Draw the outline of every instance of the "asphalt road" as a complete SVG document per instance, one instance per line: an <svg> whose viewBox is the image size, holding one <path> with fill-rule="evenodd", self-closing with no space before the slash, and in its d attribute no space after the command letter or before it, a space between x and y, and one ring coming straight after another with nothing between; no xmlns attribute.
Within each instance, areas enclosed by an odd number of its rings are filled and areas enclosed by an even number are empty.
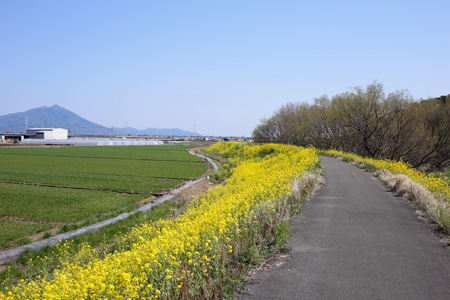
<svg viewBox="0 0 450 300"><path fill-rule="evenodd" d="M371 178L371 175L348 164L329 157L322 157L327 182L306 206L301 216L291 223L292 237L288 246L291 250L291 258L282 266L264 273L261 280L248 284L242 294L238 295L239 299L404 299L450 299L450 250L446 248L422 221L418 220L412 208L400 198L393 195L379 182Z"/></svg>

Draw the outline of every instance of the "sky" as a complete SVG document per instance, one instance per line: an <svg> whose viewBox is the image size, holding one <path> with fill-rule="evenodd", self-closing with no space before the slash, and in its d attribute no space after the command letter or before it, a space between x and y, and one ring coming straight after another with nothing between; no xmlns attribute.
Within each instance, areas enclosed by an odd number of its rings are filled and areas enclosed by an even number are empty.
<svg viewBox="0 0 450 300"><path fill-rule="evenodd" d="M57 104L91 121L107 127L162 128L177 128L213 136L249 136L262 117L269 117L286 102L312 102L323 95L333 96L347 91L353 87L364 87L376 80L383 85L386 93L407 89L414 99L450 95L450 1L416 0L343 1L230 0L226 1L150 0L114 1L0 0L0 115L25 111L33 108Z"/></svg>

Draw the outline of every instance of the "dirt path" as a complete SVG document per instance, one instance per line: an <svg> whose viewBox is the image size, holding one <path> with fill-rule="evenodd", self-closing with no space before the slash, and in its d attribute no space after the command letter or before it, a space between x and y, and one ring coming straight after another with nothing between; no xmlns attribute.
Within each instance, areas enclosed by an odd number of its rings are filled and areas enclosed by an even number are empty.
<svg viewBox="0 0 450 300"><path fill-rule="evenodd" d="M412 208L400 198L393 195L379 182L375 180L367 173L348 164L329 157L323 157L322 161L327 177L327 183L306 206L302 215L291 223L292 236L288 247L290 251L290 259L279 267L266 272L252 282L248 283L244 292L239 295L239 299L396 299L450 299L450 252L431 231L428 226L416 217Z"/></svg>
<svg viewBox="0 0 450 300"><path fill-rule="evenodd" d="M194 185L184 190L177 194L174 200L177 201L181 201L185 200L189 201L208 191L214 184L208 179L205 178Z"/></svg>

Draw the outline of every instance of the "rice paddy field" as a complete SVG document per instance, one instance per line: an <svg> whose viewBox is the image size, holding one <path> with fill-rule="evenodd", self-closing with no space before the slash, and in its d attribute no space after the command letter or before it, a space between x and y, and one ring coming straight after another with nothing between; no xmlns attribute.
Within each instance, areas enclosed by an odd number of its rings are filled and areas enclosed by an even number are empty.
<svg viewBox="0 0 450 300"><path fill-rule="evenodd" d="M194 146L180 145L154 145L150 146L131 146L43 147L23 147L0 148L0 250L30 242L30 237L40 232L47 232L56 228L72 228L82 224L90 223L137 208L143 200L165 192L187 180L198 178L207 171L207 164L200 158L189 154L186 150Z"/></svg>

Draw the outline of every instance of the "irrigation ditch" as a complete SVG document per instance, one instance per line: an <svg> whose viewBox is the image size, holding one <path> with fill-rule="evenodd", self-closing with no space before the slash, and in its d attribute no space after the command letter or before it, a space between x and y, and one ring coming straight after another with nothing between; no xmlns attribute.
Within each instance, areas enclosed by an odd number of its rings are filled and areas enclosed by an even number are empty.
<svg viewBox="0 0 450 300"><path fill-rule="evenodd" d="M72 231L56 235L52 237L35 242L12 249L6 250L0 253L0 266L12 260L19 258L22 253L28 249L35 250L39 250L46 246L54 246L62 240L68 239L90 232L99 230L106 226L116 223L129 217L139 212L143 212L144 213L148 211L153 207L175 198L178 194L201 181L208 178L211 173L217 171L218 168L214 161L208 157L189 151L188 152L192 155L197 156L207 161L213 168L213 172L207 172L207 174L195 180L186 182L183 186L173 190L168 194L161 196L131 212L122 214L116 217Z"/></svg>

